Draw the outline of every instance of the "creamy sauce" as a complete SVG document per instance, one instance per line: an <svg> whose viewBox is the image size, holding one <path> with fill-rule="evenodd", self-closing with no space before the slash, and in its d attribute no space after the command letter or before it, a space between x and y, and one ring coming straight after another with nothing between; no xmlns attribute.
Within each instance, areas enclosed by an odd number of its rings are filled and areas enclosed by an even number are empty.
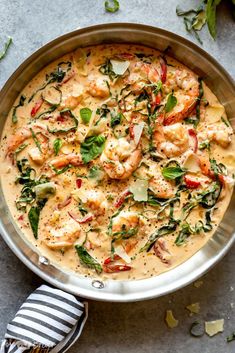
<svg viewBox="0 0 235 353"><path fill-rule="evenodd" d="M115 44L91 47L68 54L44 68L24 89L17 99L7 119L2 136L1 147L1 180L6 201L15 222L29 242L56 265L86 276L97 276L96 269L102 278L123 279L139 279L158 275L184 262L207 243L219 224L231 198L235 165L233 132L227 120L224 108L206 85L190 70L175 60L147 47ZM78 255L75 245L82 251L87 251L92 268L87 267ZM22 95L27 98L16 109ZM35 230L36 220L39 211L38 230ZM33 180L32 186L25 184L29 179ZM31 214L31 225L27 214Z"/></svg>

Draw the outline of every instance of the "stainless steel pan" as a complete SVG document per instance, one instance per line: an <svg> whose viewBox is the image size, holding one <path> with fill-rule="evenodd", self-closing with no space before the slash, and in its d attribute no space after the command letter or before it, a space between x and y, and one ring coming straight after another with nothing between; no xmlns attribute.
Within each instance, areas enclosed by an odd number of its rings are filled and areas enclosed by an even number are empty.
<svg viewBox="0 0 235 353"><path fill-rule="evenodd" d="M0 184L0 232L6 242L15 254L33 271L38 275L55 286L74 294L98 300L124 302L141 300L160 296L173 291L186 285L193 281L204 273L223 257L232 245L235 238L234 234L235 226L235 201L233 197L224 218L215 234L204 247L188 260L176 268L154 278L135 281L118 281L108 280L104 282L94 279L81 277L50 264L47 260L41 256L35 248L29 244L14 223L4 199ZM169 46L171 47L171 55L189 67L204 79L207 84L217 96L226 109L229 118L233 119L235 112L235 89L233 81L226 71L209 55L203 50L187 40L168 31L148 26L136 24L119 23L94 26L69 33L58 38L47 44L32 55L21 65L9 79L0 93L0 131L2 131L5 120L12 105L20 91L40 70L50 62L73 50L78 47L103 43L125 42L141 44L162 50Z"/></svg>

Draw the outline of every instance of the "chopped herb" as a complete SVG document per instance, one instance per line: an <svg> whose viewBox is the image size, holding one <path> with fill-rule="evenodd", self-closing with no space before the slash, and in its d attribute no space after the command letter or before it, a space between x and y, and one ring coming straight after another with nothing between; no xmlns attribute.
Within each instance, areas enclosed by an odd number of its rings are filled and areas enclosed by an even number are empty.
<svg viewBox="0 0 235 353"><path fill-rule="evenodd" d="M37 146L37 147L42 154L41 145L37 137L32 128L30 128L31 133L36 146Z"/></svg>
<svg viewBox="0 0 235 353"><path fill-rule="evenodd" d="M221 121L228 127L232 127L231 126L228 120L223 117L221 117Z"/></svg>
<svg viewBox="0 0 235 353"><path fill-rule="evenodd" d="M119 77L117 76L113 70L113 69L110 59L107 59L105 63L104 64L100 66L99 71L104 75L110 76L109 77L112 82L115 78Z"/></svg>
<svg viewBox="0 0 235 353"><path fill-rule="evenodd" d="M213 207L216 203L220 195L221 191L222 188L220 183L218 182L219 181L215 182L211 185L199 195L199 199L198 203L204 208L208 209Z"/></svg>
<svg viewBox="0 0 235 353"><path fill-rule="evenodd" d="M49 74L46 75L46 83L41 87L34 92L29 99L28 102L30 102L38 92L43 90L50 84L55 82L60 83L62 82L67 72L71 70L72 64L69 60L68 62L60 62L57 66L55 70Z"/></svg>
<svg viewBox="0 0 235 353"><path fill-rule="evenodd" d="M11 44L12 44L12 39L10 36L7 41L4 45L4 49L0 52L0 61L5 57Z"/></svg>
<svg viewBox="0 0 235 353"><path fill-rule="evenodd" d="M165 225L164 225L155 231L150 237L146 244L141 248L139 252L148 251L146 252L150 251L153 246L157 240L165 235L172 233L176 230L179 223L179 221L172 218L170 218L169 223Z"/></svg>
<svg viewBox="0 0 235 353"><path fill-rule="evenodd" d="M12 116L12 123L15 123L13 124L17 123L18 119L17 114L16 116L17 110L18 108L22 106L24 106L24 101L25 103L26 97L23 95L21 95L18 105L17 105L13 107Z"/></svg>
<svg viewBox="0 0 235 353"><path fill-rule="evenodd" d="M165 106L165 110L167 114L169 112L176 106L177 102L177 98L174 95L172 90L172 93L168 95L167 101Z"/></svg>
<svg viewBox="0 0 235 353"><path fill-rule="evenodd" d="M201 150L205 150L205 149L209 151L210 151L210 141L208 140L204 141L203 142L199 144L199 149Z"/></svg>
<svg viewBox="0 0 235 353"><path fill-rule="evenodd" d="M53 146L54 152L56 156L58 155L59 151L61 148L63 143L61 139L59 138L55 139L53 142Z"/></svg>
<svg viewBox="0 0 235 353"><path fill-rule="evenodd" d="M98 261L91 256L87 251L84 246L76 245L75 244L75 248L80 259L80 261L81 263L89 268L94 269L98 274L102 273L102 267L98 262Z"/></svg>
<svg viewBox="0 0 235 353"><path fill-rule="evenodd" d="M82 156L82 159L85 164L89 163L90 161L95 159L103 152L106 139L105 137L101 135L96 135L98 136L93 136L86 138L84 142L81 145L80 151Z"/></svg>
<svg viewBox="0 0 235 353"><path fill-rule="evenodd" d="M175 241L175 244L178 246L180 246L185 243L185 241L190 235L194 233L193 230L189 224L189 223L186 222L181 225L181 229Z"/></svg>
<svg viewBox="0 0 235 353"><path fill-rule="evenodd" d="M123 118L123 114L121 113L115 114L111 113L111 126L112 128L115 127L115 126L120 124Z"/></svg>
<svg viewBox="0 0 235 353"><path fill-rule="evenodd" d="M92 114L92 110L88 108L84 108L80 109L80 116L84 124L89 124Z"/></svg>
<svg viewBox="0 0 235 353"><path fill-rule="evenodd" d="M114 13L118 11L119 9L119 1L117 0L106 0L105 3L105 9L107 12L111 12Z"/></svg>
<svg viewBox="0 0 235 353"><path fill-rule="evenodd" d="M70 127L62 129L56 129L58 128L50 129L48 126L47 128L49 132L53 134L56 133L65 133L76 130L76 129L78 125L78 120L75 116L70 109L65 109L60 112L60 114L61 116L66 115L71 118L71 119L74 123L74 125Z"/></svg>
<svg viewBox="0 0 235 353"><path fill-rule="evenodd" d="M15 150L14 155L14 159L16 159L18 154L28 146L28 144L24 143L21 145Z"/></svg>
<svg viewBox="0 0 235 353"><path fill-rule="evenodd" d="M50 165L51 169L55 172L56 175L64 174L62 173L66 172L70 167L71 169L71 165L70 164L60 169L55 168L53 165Z"/></svg>

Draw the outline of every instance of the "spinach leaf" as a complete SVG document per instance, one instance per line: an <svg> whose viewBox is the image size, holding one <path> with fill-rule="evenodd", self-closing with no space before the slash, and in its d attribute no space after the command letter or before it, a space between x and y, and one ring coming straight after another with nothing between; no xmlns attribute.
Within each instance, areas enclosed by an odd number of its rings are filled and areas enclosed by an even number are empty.
<svg viewBox="0 0 235 353"><path fill-rule="evenodd" d="M174 95L173 93L175 92L172 92L172 93L168 95L167 101L165 106L165 110L167 114L169 112L176 106L177 102L177 98Z"/></svg>
<svg viewBox="0 0 235 353"><path fill-rule="evenodd" d="M115 126L120 124L123 118L123 117L122 113L115 114L117 115L111 113L111 126L112 128L115 127Z"/></svg>
<svg viewBox="0 0 235 353"><path fill-rule="evenodd" d="M60 169L55 168L53 165L50 165L51 169L55 172L56 175L59 175L67 171L71 166L70 164Z"/></svg>
<svg viewBox="0 0 235 353"><path fill-rule="evenodd" d="M48 126L47 128L49 132L53 134L60 133L65 133L76 130L76 129L78 125L78 120L75 116L70 109L65 109L60 112L61 117L62 116L66 116L71 118L74 123L74 125L70 127L62 129L56 129L58 128L50 129Z"/></svg>
<svg viewBox="0 0 235 353"><path fill-rule="evenodd" d="M0 52L0 61L5 57L9 48L12 43L12 39L10 36L7 41L4 45L4 49Z"/></svg>
<svg viewBox="0 0 235 353"><path fill-rule="evenodd" d="M17 105L13 107L12 116L12 123L15 123L13 124L17 123L18 119L17 114L16 116L17 110L18 108L22 106L24 106L24 101L25 103L26 97L23 95L21 95L18 105Z"/></svg>
<svg viewBox="0 0 235 353"><path fill-rule="evenodd" d="M206 11L207 25L210 33L214 40L216 37L216 7L218 6L221 1L222 0L208 0L206 6Z"/></svg>
<svg viewBox="0 0 235 353"><path fill-rule="evenodd" d="M58 138L54 140L53 145L54 152L56 156L58 155L59 151L61 148L63 143L61 139L59 138Z"/></svg>
<svg viewBox="0 0 235 353"><path fill-rule="evenodd" d="M80 151L82 156L82 159L85 164L90 162L90 161L95 159L103 152L105 144L106 139L105 137L101 135L96 135L98 136L93 136L86 138L84 142L81 145Z"/></svg>
<svg viewBox="0 0 235 353"><path fill-rule="evenodd" d="M38 200L37 205L38 206L32 206L29 211L28 213L28 217L33 234L36 240L37 238L38 240L38 229L40 213L44 206L47 201L47 199L41 199L43 200Z"/></svg>
<svg viewBox="0 0 235 353"><path fill-rule="evenodd" d="M119 10L119 1L117 0L106 0L105 3L105 9L107 12L111 12L113 13Z"/></svg>
<svg viewBox="0 0 235 353"><path fill-rule="evenodd" d="M76 245L75 244L75 248L80 259L80 261L81 263L89 268L94 269L98 274L102 273L102 267L97 260L92 257L87 251L84 246Z"/></svg>
<svg viewBox="0 0 235 353"><path fill-rule="evenodd" d="M80 109L80 115L82 120L84 124L88 124L90 121L92 114L92 110L88 108L84 108Z"/></svg>
<svg viewBox="0 0 235 353"><path fill-rule="evenodd" d="M163 167L162 171L162 175L163 175L165 179L170 180L175 180L181 177L185 174L186 170L185 170L178 166L174 167Z"/></svg>
<svg viewBox="0 0 235 353"><path fill-rule="evenodd" d="M164 225L155 231L149 238L149 239L145 245L141 248L139 252L147 251L147 252L151 250L157 239L173 232L176 230L179 223L179 221L172 218L171 217L168 224Z"/></svg>
<svg viewBox="0 0 235 353"><path fill-rule="evenodd" d="M28 146L28 144L24 143L22 144L15 150L14 155L14 160L16 160L18 154Z"/></svg>

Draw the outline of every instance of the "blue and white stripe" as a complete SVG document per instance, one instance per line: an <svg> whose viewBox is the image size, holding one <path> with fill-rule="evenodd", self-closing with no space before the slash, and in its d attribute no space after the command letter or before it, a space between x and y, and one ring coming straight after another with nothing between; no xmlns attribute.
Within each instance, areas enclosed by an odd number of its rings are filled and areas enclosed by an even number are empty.
<svg viewBox="0 0 235 353"><path fill-rule="evenodd" d="M52 353L60 353L64 352L77 340L81 333L86 320L88 311L87 304L79 301L72 295L57 289L52 288L46 285L42 285L29 296L20 308L15 317L8 325L6 334L0 350L0 353L21 353L30 348L40 347L47 350Z"/></svg>

